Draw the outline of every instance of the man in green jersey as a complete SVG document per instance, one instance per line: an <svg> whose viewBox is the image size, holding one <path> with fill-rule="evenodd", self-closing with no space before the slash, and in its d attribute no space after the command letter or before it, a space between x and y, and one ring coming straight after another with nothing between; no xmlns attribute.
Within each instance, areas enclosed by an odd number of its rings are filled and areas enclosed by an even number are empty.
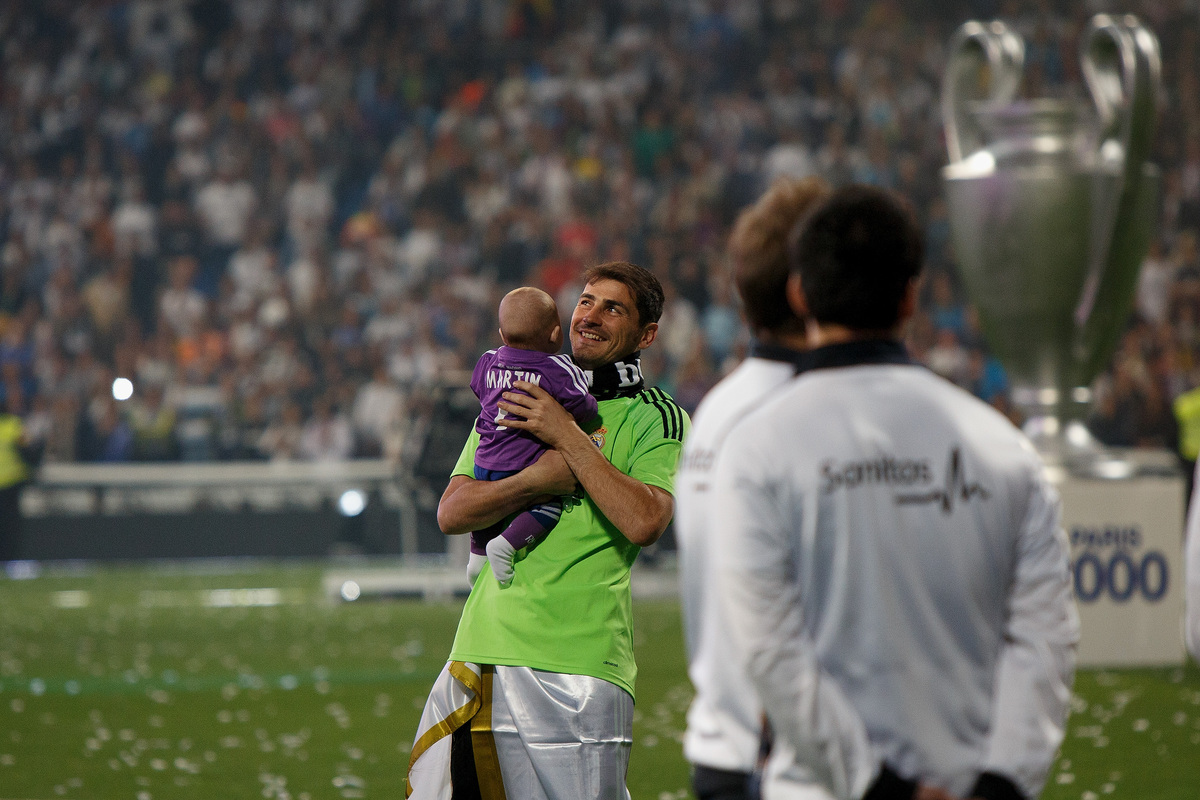
<svg viewBox="0 0 1200 800"><path fill-rule="evenodd" d="M641 547L656 542L673 516L673 474L689 421L685 413L661 390L645 388L639 368L638 353L655 341L663 303L662 287L650 271L621 261L592 267L569 326L573 358L590 376L600 415L584 430L547 392L518 380L499 406L508 416L506 424L540 438L552 448L532 466L511 477L491 482L473 480L473 457L479 434L470 436L438 507L439 525L446 534L460 534L490 526L538 501L570 493L554 536L517 555L511 585L477 580L463 612L449 662L431 690L410 761L408 795L419 798L628 798L625 779L631 743L633 694L636 671L633 654L629 571Z"/></svg>

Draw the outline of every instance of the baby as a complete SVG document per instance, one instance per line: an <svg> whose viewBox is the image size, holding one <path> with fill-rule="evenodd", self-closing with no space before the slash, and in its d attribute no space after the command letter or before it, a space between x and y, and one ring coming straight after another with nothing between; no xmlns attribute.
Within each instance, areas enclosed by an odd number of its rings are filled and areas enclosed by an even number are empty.
<svg viewBox="0 0 1200 800"><path fill-rule="evenodd" d="M475 427L481 437L473 459L476 480L498 480L514 474L537 461L547 448L543 441L526 432L502 426L505 415L496 405L515 380L529 381L548 392L582 425L597 415L597 401L589 394L586 376L567 355L557 355L564 337L556 305L548 293L532 287L522 287L509 292L501 301L498 313L503 346L482 355L473 372L471 387L483 406ZM487 560L495 578L506 586L513 578L513 560L517 550L543 540L558 521L562 511L562 500L557 498L549 502L532 506L519 513L501 532L500 525L471 533L471 552L467 573L472 585Z"/></svg>

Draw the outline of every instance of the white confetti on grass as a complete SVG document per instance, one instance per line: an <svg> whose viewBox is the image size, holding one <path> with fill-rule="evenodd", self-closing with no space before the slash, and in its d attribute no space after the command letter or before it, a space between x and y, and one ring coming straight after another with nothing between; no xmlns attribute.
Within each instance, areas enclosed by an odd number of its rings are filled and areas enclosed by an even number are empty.
<svg viewBox="0 0 1200 800"><path fill-rule="evenodd" d="M199 774L200 768L199 764L183 757L176 757L173 762L176 769L194 775Z"/></svg>

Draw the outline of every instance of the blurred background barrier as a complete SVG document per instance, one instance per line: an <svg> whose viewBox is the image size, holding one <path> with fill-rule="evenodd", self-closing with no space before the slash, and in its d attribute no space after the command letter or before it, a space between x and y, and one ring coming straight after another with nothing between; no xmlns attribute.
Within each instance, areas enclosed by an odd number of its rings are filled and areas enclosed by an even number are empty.
<svg viewBox="0 0 1200 800"><path fill-rule="evenodd" d="M28 559L114 559L245 556L319 556L341 551L387 554L409 554L446 548L440 534L422 537L417 519L417 483L385 459L328 463L253 463L124 465L47 464L42 469L37 481L26 489L22 504L26 519L20 555Z"/></svg>
<svg viewBox="0 0 1200 800"><path fill-rule="evenodd" d="M478 412L475 396L461 380L447 380L433 388L429 413L412 427L401 457L310 462L285 460L196 463L43 464L22 494L23 530L17 556L29 560L172 558L249 556L302 557L347 554L418 556L457 553L455 540L442 536L436 521L436 503Z"/></svg>

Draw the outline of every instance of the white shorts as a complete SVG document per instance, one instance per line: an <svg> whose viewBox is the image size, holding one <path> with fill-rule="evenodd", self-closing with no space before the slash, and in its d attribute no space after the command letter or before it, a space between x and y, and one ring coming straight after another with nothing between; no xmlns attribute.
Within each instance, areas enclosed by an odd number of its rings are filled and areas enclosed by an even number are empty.
<svg viewBox="0 0 1200 800"><path fill-rule="evenodd" d="M450 661L436 680L424 709L409 765L407 796L421 800L450 800L452 794L451 761L452 733L464 725L469 725L475 772L483 800L630 800L625 781L632 744L633 697L616 685L594 677L554 673L523 667L477 665Z"/></svg>

